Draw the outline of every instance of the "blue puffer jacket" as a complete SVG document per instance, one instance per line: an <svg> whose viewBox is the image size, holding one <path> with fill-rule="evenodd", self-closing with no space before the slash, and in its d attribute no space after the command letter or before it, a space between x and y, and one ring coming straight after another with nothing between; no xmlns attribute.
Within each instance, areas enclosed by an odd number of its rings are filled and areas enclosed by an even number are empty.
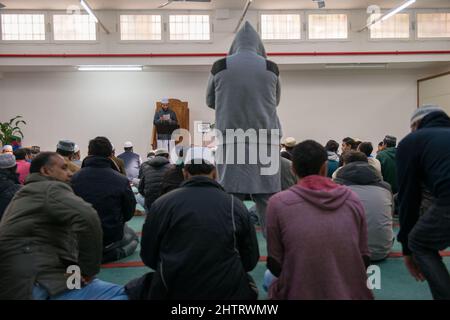
<svg viewBox="0 0 450 320"><path fill-rule="evenodd" d="M129 183L128 179L112 168L115 166L109 158L93 156L89 156L83 162L82 169L72 177L72 186L75 194L82 198L87 202L91 203L96 210L100 218L103 231L103 247L123 239L124 224L133 217L136 205L135 197Z"/></svg>

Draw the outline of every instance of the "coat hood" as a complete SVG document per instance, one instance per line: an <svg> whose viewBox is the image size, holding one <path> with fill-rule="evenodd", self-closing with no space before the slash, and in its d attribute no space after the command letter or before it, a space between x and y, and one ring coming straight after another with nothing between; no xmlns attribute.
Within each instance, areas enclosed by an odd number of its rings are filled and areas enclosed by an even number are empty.
<svg viewBox="0 0 450 320"><path fill-rule="evenodd" d="M380 154L381 154L386 157L391 159L394 160L396 159L396 150L398 150L394 147L390 147L380 152Z"/></svg>
<svg viewBox="0 0 450 320"><path fill-rule="evenodd" d="M161 156L157 156L151 159L152 160L147 161L148 165L152 166L153 167L161 167L169 163L169 160L166 158Z"/></svg>
<svg viewBox="0 0 450 320"><path fill-rule="evenodd" d="M25 185L32 183L39 182L50 181L54 181L64 183L64 182L57 180L51 177L41 175L40 173L32 173L28 175L25 182Z"/></svg>
<svg viewBox="0 0 450 320"><path fill-rule="evenodd" d="M88 167L103 168L109 168L113 169L117 171L117 169L113 162L110 158L97 156L89 156L84 159L82 164L82 168Z"/></svg>
<svg viewBox="0 0 450 320"><path fill-rule="evenodd" d="M339 160L339 155L337 153L329 151L327 151L328 159L328 160L337 161L339 162L340 158Z"/></svg>
<svg viewBox="0 0 450 320"><path fill-rule="evenodd" d="M383 179L379 172L372 166L366 162L356 162L350 163L346 165L339 170L335 181L337 183L349 186L352 185L370 185L379 186L391 191L390 185L383 181Z"/></svg>
<svg viewBox="0 0 450 320"><path fill-rule="evenodd" d="M195 176L190 179L183 182L180 186L181 187L214 187L220 189L224 191L223 187L216 181L209 178L210 177L202 176Z"/></svg>
<svg viewBox="0 0 450 320"><path fill-rule="evenodd" d="M440 111L431 113L422 119L420 122L418 129L428 128L441 127L450 127L450 119L446 113L444 112L438 112Z"/></svg>
<svg viewBox="0 0 450 320"><path fill-rule="evenodd" d="M266 52L262 41L259 35L249 22L246 22L236 35L231 47L229 51L229 56L239 52L246 51L250 51L255 53L265 58L267 58Z"/></svg>
<svg viewBox="0 0 450 320"><path fill-rule="evenodd" d="M297 185L289 189L296 194L312 205L326 211L333 211L341 207L347 200L351 196L352 192L349 188L336 184L330 178L314 175L301 179Z"/></svg>

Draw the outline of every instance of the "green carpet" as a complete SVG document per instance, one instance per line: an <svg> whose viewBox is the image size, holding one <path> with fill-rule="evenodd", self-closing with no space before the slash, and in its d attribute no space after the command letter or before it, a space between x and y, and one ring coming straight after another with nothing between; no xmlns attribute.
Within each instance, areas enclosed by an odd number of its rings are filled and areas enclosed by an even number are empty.
<svg viewBox="0 0 450 320"><path fill-rule="evenodd" d="M428 300L432 298L426 282L420 283L415 281L409 274L404 265L402 258L390 258L378 264L381 270L381 290L373 290L376 299L383 300ZM145 267L123 267L121 268L103 268L99 274L99 278L106 281L123 285L129 281L142 275L151 270ZM259 262L253 271L250 273L255 280L260 291L259 299L267 299L267 295L262 287L263 279L266 266L266 262ZM145 217L134 217L127 225L137 232L141 232ZM267 256L267 249L266 242L259 229L257 233L260 253L260 256ZM134 254L122 260L117 263L136 262L141 262L139 254L140 248L139 246ZM395 241L392 252L401 252L401 245ZM447 257L443 259L450 270L450 257ZM254 204L249 201L244 202L248 208ZM396 235L399 229L395 227L394 231Z"/></svg>

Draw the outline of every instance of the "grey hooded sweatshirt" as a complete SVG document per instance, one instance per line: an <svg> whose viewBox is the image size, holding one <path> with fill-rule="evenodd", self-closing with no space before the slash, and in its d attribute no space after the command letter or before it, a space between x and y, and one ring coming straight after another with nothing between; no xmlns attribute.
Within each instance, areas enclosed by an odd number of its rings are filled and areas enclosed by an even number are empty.
<svg viewBox="0 0 450 320"><path fill-rule="evenodd" d="M280 83L278 65L266 59L266 53L259 35L247 21L237 35L232 45L228 56L214 63L209 80L206 100L208 107L215 109L216 119L216 129L220 131L223 137L219 144L216 155L219 178L219 182L229 193L264 194L276 193L281 190L279 163L279 142L282 135L280 123L276 109L280 101ZM260 129L266 129L269 135L265 135L266 141L258 145L257 141L248 139L240 142L234 139L227 142L231 135L227 129L248 131L254 129L260 141L261 135ZM245 150L245 163L238 162L237 155L240 150ZM271 158L266 161L263 157ZM271 132L272 128L278 132ZM262 167L268 171L261 171Z"/></svg>
<svg viewBox="0 0 450 320"><path fill-rule="evenodd" d="M366 162L361 162L357 161L346 165L341 168L337 174L335 182L347 186L358 195L364 207L365 211L368 228L368 243L371 259L375 261L385 259L389 254L392 248L394 236L393 229L393 197L390 185L382 180L382 176L376 169Z"/></svg>

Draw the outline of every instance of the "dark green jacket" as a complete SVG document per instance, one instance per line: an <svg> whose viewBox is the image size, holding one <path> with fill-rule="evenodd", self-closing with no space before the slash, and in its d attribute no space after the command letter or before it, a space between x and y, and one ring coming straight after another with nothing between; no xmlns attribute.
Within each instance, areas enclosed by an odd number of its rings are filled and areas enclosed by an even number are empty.
<svg viewBox="0 0 450 320"><path fill-rule="evenodd" d="M27 177L26 184L16 195L5 212L0 224L0 299L31 299L33 286L37 283L46 289L52 296L62 293L67 290L67 281L66 270L69 265L78 265L83 276L92 277L99 272L102 253L102 231L98 215L92 206L75 195L69 185L35 173Z"/></svg>
<svg viewBox="0 0 450 320"><path fill-rule="evenodd" d="M388 182L391 186L393 194L396 194L398 191L397 175L396 162L396 156L397 148L393 147L384 150L379 153L376 158L380 161L381 165L382 174L384 181Z"/></svg>

